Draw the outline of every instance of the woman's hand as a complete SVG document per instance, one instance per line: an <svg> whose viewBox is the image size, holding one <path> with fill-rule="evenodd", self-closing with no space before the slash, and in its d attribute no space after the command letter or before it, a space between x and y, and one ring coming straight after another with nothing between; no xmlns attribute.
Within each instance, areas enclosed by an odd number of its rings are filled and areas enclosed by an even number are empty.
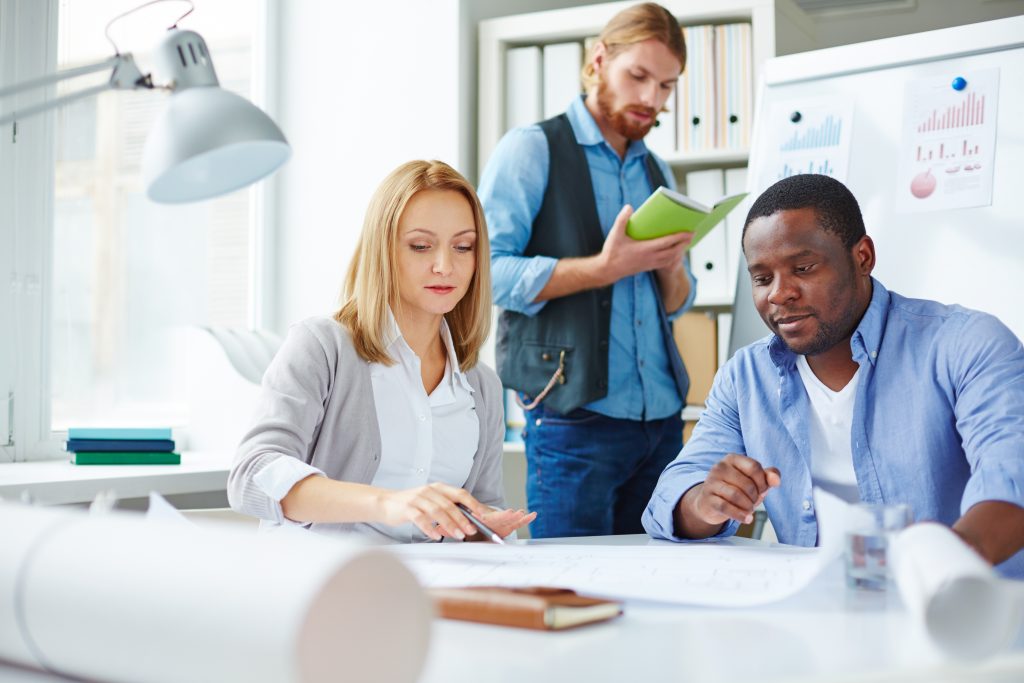
<svg viewBox="0 0 1024 683"><path fill-rule="evenodd" d="M476 533L477 529L472 523L454 504L461 503L470 509L479 518L484 519L493 512L463 489L437 482L418 488L383 492L381 498L382 512L381 521L385 524L397 526L410 521L432 540L439 540L445 535L461 540Z"/></svg>
<svg viewBox="0 0 1024 683"><path fill-rule="evenodd" d="M507 509L503 510L491 510L478 518L503 539L514 531L532 522L537 515L536 511L528 513L521 509ZM469 540L488 540L480 533L480 539L473 537Z"/></svg>

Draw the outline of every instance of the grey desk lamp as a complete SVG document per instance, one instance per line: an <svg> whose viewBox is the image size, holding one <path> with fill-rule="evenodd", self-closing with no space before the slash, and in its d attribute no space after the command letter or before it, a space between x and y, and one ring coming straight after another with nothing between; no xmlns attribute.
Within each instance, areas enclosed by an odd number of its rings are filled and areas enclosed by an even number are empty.
<svg viewBox="0 0 1024 683"><path fill-rule="evenodd" d="M266 114L244 98L220 88L209 51L203 38L194 31L178 29L175 21L154 52L155 73L162 80L156 85L152 76L140 72L131 54L121 54L114 45L115 55L105 61L59 72L0 89L0 102L5 97L45 87L70 78L109 69L112 73L107 83L49 100L0 116L0 126L111 89L163 89L171 92L168 103L150 131L143 150L142 173L147 195L153 202L178 203L202 200L228 193L246 186L272 173L289 159L291 150L281 130ZM141 8L165 0L156 0L143 4L113 19L106 28L119 19Z"/></svg>

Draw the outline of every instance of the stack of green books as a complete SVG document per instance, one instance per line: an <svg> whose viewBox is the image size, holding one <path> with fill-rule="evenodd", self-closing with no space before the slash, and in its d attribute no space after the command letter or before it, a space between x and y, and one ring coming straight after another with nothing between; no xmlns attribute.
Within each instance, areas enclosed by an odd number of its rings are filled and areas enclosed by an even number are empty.
<svg viewBox="0 0 1024 683"><path fill-rule="evenodd" d="M180 464L180 454L174 451L175 445L170 428L69 428L65 449L72 453L71 462L77 465L174 465Z"/></svg>

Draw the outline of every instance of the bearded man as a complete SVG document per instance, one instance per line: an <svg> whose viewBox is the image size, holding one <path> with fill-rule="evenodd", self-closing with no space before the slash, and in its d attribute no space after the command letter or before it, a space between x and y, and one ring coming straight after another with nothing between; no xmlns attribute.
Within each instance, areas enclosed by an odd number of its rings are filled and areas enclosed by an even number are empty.
<svg viewBox="0 0 1024 683"><path fill-rule="evenodd" d="M497 364L504 386L515 389L526 410L527 504L539 514L530 531L534 537L602 535L643 532L640 517L662 470L683 444L681 413L689 382L668 323L692 304L695 283L684 257L692 235L681 233L647 241L635 241L624 233L631 212L661 184L674 189L674 177L666 163L649 151L642 140L655 124L685 65L686 53L681 29L673 14L654 2L628 7L610 20L588 53L582 73L583 95L573 99L564 115L509 132L501 139L481 178L480 194L489 228L495 303L503 309L498 327Z"/></svg>

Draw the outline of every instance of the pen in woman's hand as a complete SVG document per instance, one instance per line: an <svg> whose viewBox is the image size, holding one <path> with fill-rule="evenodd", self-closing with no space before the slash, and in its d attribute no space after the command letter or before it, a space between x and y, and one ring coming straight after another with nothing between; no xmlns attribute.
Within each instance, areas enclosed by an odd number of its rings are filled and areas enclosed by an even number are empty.
<svg viewBox="0 0 1024 683"><path fill-rule="evenodd" d="M458 508L485 536L495 543L500 544L505 544L505 541L494 531L472 513L467 506L461 503L455 503Z"/></svg>

